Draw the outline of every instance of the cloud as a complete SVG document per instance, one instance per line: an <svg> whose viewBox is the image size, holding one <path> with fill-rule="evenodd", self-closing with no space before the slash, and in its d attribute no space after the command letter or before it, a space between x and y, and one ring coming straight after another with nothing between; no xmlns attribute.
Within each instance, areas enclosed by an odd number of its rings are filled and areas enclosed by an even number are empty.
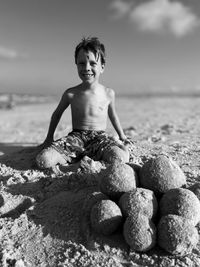
<svg viewBox="0 0 200 267"><path fill-rule="evenodd" d="M120 0L116 0L111 3L110 8L113 12L113 18L120 18L127 14L129 11L131 7L131 4Z"/></svg>
<svg viewBox="0 0 200 267"><path fill-rule="evenodd" d="M190 8L185 6L184 4L177 0L176 2L168 0L153 0L146 2L144 2L136 6L121 0L115 0L112 5L115 9L115 12L124 16L126 15L132 22L137 24L140 30L144 31L161 32L167 29L171 32L176 36L180 37L187 34L195 28L200 25L200 19L192 12ZM126 9L127 6L128 12Z"/></svg>
<svg viewBox="0 0 200 267"><path fill-rule="evenodd" d="M25 55L20 54L20 53L13 49L2 46L0 46L0 59L7 59L12 60L20 57L24 57Z"/></svg>

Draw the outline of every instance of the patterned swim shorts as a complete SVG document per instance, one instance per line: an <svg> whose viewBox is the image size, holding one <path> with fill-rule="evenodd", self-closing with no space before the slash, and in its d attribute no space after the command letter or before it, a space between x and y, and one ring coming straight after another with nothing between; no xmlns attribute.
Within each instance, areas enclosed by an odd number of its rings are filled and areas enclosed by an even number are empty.
<svg viewBox="0 0 200 267"><path fill-rule="evenodd" d="M119 142L118 142L112 137L103 131L85 130L73 130L73 131L68 134L68 135L57 140L53 142L51 146L63 156L67 162L75 162L73 161L78 160L81 158L86 155L90 157L95 160L100 160L102 156L105 149L109 149L111 146L115 145L119 146Z"/></svg>

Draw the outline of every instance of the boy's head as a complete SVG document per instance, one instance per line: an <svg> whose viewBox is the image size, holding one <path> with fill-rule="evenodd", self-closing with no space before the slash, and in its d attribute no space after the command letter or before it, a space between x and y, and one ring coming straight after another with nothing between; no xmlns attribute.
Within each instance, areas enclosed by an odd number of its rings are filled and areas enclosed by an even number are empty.
<svg viewBox="0 0 200 267"><path fill-rule="evenodd" d="M105 52L105 48L103 44L101 43L97 37L89 37L87 38L83 38L81 42L76 46L75 53L75 62L77 65L77 59L79 51L82 49L86 52L91 52L96 56L94 57L98 60L100 56L101 64L104 65L105 65L105 56L106 58Z"/></svg>

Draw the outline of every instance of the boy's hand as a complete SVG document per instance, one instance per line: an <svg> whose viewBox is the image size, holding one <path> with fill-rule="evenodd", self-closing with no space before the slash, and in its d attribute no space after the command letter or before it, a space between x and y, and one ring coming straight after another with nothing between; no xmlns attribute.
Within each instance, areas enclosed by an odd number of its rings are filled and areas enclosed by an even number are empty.
<svg viewBox="0 0 200 267"><path fill-rule="evenodd" d="M119 135L119 139L124 142L127 140L127 136L124 134L120 136Z"/></svg>
<svg viewBox="0 0 200 267"><path fill-rule="evenodd" d="M132 139L127 137L127 136L124 135L125 139L124 137L123 140L121 138L120 140L122 140L124 144L126 146L127 145L131 145L132 146L134 142L133 141Z"/></svg>

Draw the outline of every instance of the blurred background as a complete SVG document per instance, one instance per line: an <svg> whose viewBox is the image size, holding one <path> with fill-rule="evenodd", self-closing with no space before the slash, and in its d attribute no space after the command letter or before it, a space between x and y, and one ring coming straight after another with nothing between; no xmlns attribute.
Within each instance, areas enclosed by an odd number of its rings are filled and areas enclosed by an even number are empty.
<svg viewBox="0 0 200 267"><path fill-rule="evenodd" d="M106 69L101 79L102 83L115 89L118 95L186 95L200 95L200 55L199 51L200 43L200 2L196 0L185 1L181 0L111 0L107 1L89 0L80 1L76 0L0 0L0 93L44 95L61 95L65 89L80 83L74 61L74 49L84 36L97 36L105 44L107 55Z"/></svg>

